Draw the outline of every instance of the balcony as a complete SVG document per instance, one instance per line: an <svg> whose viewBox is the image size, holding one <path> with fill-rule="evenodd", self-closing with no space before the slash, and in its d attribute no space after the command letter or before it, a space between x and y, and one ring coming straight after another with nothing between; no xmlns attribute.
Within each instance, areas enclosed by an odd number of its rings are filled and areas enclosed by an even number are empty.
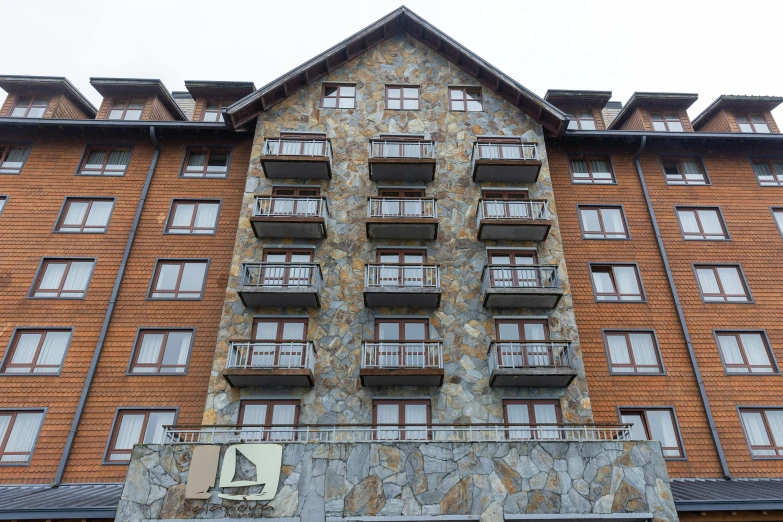
<svg viewBox="0 0 783 522"><path fill-rule="evenodd" d="M578 373L572 367L572 351L570 341L535 341L533 342L491 342L488 352L490 375L490 386L497 387L547 387L564 388L568 386Z"/></svg>
<svg viewBox="0 0 783 522"><path fill-rule="evenodd" d="M392 181L429 182L433 180L436 166L434 142L430 141L397 141L371 140L370 145L369 170L371 179L378 181Z"/></svg>
<svg viewBox="0 0 783 522"><path fill-rule="evenodd" d="M539 156L538 145L534 143L523 143L517 144L482 142L478 142L474 144L471 162L472 179L476 182L490 181L495 182L530 183L536 182L542 163Z"/></svg>
<svg viewBox="0 0 783 522"><path fill-rule="evenodd" d="M292 307L320 307L320 292L322 284L322 276L319 264L313 263L265 263L245 263L242 268L242 275L241 286L238 294L244 305L249 308L273 307L277 308Z"/></svg>
<svg viewBox="0 0 783 522"><path fill-rule="evenodd" d="M276 179L330 179L332 155L330 142L325 139L300 140L290 139L266 138L262 149L261 164L267 178Z"/></svg>
<svg viewBox="0 0 783 522"><path fill-rule="evenodd" d="M487 200L481 199L478 206L477 217L478 239L483 240L522 241L545 241L551 226L551 221L546 201L540 200Z"/></svg>
<svg viewBox="0 0 783 522"><path fill-rule="evenodd" d="M360 374L362 386L442 386L444 376L443 363L443 346L441 341L373 341L363 341Z"/></svg>
<svg viewBox="0 0 783 522"><path fill-rule="evenodd" d="M560 285L557 266L541 265L486 265L482 275L482 293L484 306L490 308L554 308L562 297L563 291Z"/></svg>
<svg viewBox="0 0 783 522"><path fill-rule="evenodd" d="M440 304L441 291L439 265L393 264L366 264L365 269L364 300L367 307L406 307L437 308Z"/></svg>
<svg viewBox="0 0 783 522"><path fill-rule="evenodd" d="M299 342L252 341L235 341L231 343L223 375L232 387L271 387L278 386L301 387L312 387L314 383L314 369L316 352L313 341Z"/></svg>
<svg viewBox="0 0 783 522"><path fill-rule="evenodd" d="M433 240L437 238L438 225L437 202L434 198L406 198L402 199L386 198L369 198L366 225L366 231L368 239L396 239Z"/></svg>
<svg viewBox="0 0 783 522"><path fill-rule="evenodd" d="M265 238L321 239L326 237L326 218L328 211L326 198L320 197L306 197L273 196L269 197L256 197L253 210L253 215L250 219L256 237Z"/></svg>

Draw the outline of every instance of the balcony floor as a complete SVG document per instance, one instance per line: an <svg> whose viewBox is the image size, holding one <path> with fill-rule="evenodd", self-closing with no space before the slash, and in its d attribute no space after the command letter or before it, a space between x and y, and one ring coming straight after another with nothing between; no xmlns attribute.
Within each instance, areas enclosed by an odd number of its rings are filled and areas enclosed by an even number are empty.
<svg viewBox="0 0 783 522"><path fill-rule="evenodd" d="M563 294L563 290L556 288L490 288L485 293L483 297L484 306L488 308L555 308Z"/></svg>
<svg viewBox="0 0 783 522"><path fill-rule="evenodd" d="M473 179L476 182L503 182L532 183L536 182L543 162L539 160L518 160L496 159L477 159L474 164Z"/></svg>
<svg viewBox="0 0 783 522"><path fill-rule="evenodd" d="M324 217L297 217L257 216L249 218L251 223L256 237L263 238L286 238L309 239L321 239L326 237L326 229Z"/></svg>
<svg viewBox="0 0 783 522"><path fill-rule="evenodd" d="M261 164L266 177L272 179L331 179L331 163L329 157L293 156L262 156Z"/></svg>
<svg viewBox="0 0 783 522"><path fill-rule="evenodd" d="M479 224L478 237L481 240L526 241L545 241L551 227L551 220L519 219L505 219L501 220L493 219L482 219Z"/></svg>
<svg viewBox="0 0 783 522"><path fill-rule="evenodd" d="M314 384L314 378L310 369L304 368L249 369L247 368L226 368L223 372L224 377L232 387L312 387Z"/></svg>
<svg viewBox="0 0 783 522"><path fill-rule="evenodd" d="M370 179L378 181L397 181L420 182L431 182L434 178L436 164L436 160L432 158L370 158L369 163Z"/></svg>
<svg viewBox="0 0 783 522"><path fill-rule="evenodd" d="M377 386L441 386L444 378L444 370L440 368L386 368L382 369L376 368L361 368L360 373L361 385L370 387Z"/></svg>
<svg viewBox="0 0 783 522"><path fill-rule="evenodd" d="M366 307L404 307L437 308L440 306L441 293L441 288L403 287L384 287L366 287L364 290L364 299Z"/></svg>
<svg viewBox="0 0 783 522"><path fill-rule="evenodd" d="M423 240L434 240L437 238L438 226L438 220L431 218L374 218L366 220L366 231L368 239L400 239Z"/></svg>
<svg viewBox="0 0 783 522"><path fill-rule="evenodd" d="M283 308L288 307L294 308L305 307L320 307L320 297L314 286L303 286L301 287L241 287L238 293L244 305L248 308L279 307Z"/></svg>
<svg viewBox="0 0 783 522"><path fill-rule="evenodd" d="M566 367L532 367L530 368L497 368L492 371L489 383L491 387L547 387L564 388L568 386L577 374L576 370Z"/></svg>

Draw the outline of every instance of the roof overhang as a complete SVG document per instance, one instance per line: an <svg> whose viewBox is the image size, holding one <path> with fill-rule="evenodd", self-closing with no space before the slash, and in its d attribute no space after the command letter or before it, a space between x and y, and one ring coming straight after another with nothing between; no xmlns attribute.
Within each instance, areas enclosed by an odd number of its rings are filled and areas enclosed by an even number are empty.
<svg viewBox="0 0 783 522"><path fill-rule="evenodd" d="M386 16L230 106L226 112L226 119L232 127L240 127L271 107L397 33L405 31L435 51L531 117L552 133L559 134L565 131L568 119L567 115L494 67L403 6Z"/></svg>
<svg viewBox="0 0 783 522"><path fill-rule="evenodd" d="M562 135L552 137L556 139L579 139L587 141L602 140L629 141L647 136L648 142L653 139L657 142L662 141L712 141L719 140L741 142L756 142L783 143L783 134L739 133L686 132L627 131L617 129L604 131L591 131L569 130Z"/></svg>
<svg viewBox="0 0 783 522"><path fill-rule="evenodd" d="M0 129L25 128L69 128L92 129L147 129L152 126L158 129L176 129L182 131L195 131L236 132L223 122L215 123L184 121L113 120L96 120L78 119L74 120L64 119L40 119L18 118L0 118Z"/></svg>
<svg viewBox="0 0 783 522"><path fill-rule="evenodd" d="M574 105L593 107L604 108L611 98L613 92L609 91L579 90L563 90L558 89L554 90L548 90L544 96L544 100L559 108L576 106Z"/></svg>
<svg viewBox="0 0 783 522"><path fill-rule="evenodd" d="M0 88L10 93L29 94L34 94L38 93L47 95L62 94L69 98L76 106L90 118L94 118L97 114L97 110L82 93L75 88L65 77L31 76L4 75L0 77Z"/></svg>
<svg viewBox="0 0 783 522"><path fill-rule="evenodd" d="M255 88L254 82L238 82L216 81L185 81L185 86L188 92L194 97L221 98L233 101L238 100L254 92Z"/></svg>
<svg viewBox="0 0 783 522"><path fill-rule="evenodd" d="M104 97L126 96L145 96L154 95L158 97L165 106L175 120L183 121L187 121L187 117L176 103L171 94L160 80L156 79L100 78L90 78L91 85Z"/></svg>
<svg viewBox="0 0 783 522"><path fill-rule="evenodd" d="M56 487L45 485L13 486L0 486L0 520L21 520L106 519L115 517L124 484L66 484Z"/></svg>
<svg viewBox="0 0 783 522"><path fill-rule="evenodd" d="M684 110L690 107L698 98L698 94L690 93L667 93L645 92L635 92L626 103L617 116L610 125L609 129L618 129L626 119L639 107L643 107L649 109L670 110L675 109L680 109Z"/></svg>
<svg viewBox="0 0 783 522"><path fill-rule="evenodd" d="M715 114L724 109L744 109L750 111L771 111L783 102L783 97L769 96L724 95L722 95L710 104L705 110L692 120L692 125L696 130L710 121Z"/></svg>
<svg viewBox="0 0 783 522"><path fill-rule="evenodd" d="M735 479L731 480L717 479L672 479L670 484L677 512L736 511L750 511L783 510L783 481L779 479Z"/></svg>

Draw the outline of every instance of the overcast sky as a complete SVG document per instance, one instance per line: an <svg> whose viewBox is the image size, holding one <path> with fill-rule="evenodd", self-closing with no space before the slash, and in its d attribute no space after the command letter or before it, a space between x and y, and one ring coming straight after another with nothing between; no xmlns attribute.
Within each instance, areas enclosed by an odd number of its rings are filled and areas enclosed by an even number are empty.
<svg viewBox="0 0 783 522"><path fill-rule="evenodd" d="M692 118L721 94L783 95L783 68L778 66L783 45L777 29L783 16L783 2L713 0L702 4L685 0L644 2L618 1L588 1L406 0L406 5L435 26L540 96L551 88L612 90L614 100L626 101L634 91L694 92L701 97L689 110ZM2 15L0 74L65 76L97 106L101 98L89 84L90 76L160 78L169 90L184 90L184 80L248 80L260 87L399 7L402 0L298 0L276 1L222 0L153 1L41 0L0 0ZM775 111L776 118L783 122L783 107Z"/></svg>

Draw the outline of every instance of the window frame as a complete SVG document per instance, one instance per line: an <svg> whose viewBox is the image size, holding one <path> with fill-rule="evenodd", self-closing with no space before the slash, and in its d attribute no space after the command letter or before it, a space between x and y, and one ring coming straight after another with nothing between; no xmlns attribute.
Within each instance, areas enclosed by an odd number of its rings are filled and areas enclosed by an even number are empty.
<svg viewBox="0 0 783 522"><path fill-rule="evenodd" d="M386 439L378 438L378 432L383 431L382 427L387 426L398 432L398 436L397 441L420 441L423 439L406 439L407 423L404 422L405 416L405 407L409 405L422 405L426 406L427 417L426 426L427 436L425 440L432 440L432 400L428 398L427 399L403 398L376 398L372 397L372 418L373 440L386 441L394 441L394 439ZM398 405L398 419L404 420L395 425L378 424L377 417L377 406L382 405ZM415 424L411 426L421 427L421 424ZM414 431L422 431L420 428Z"/></svg>
<svg viewBox="0 0 783 522"><path fill-rule="evenodd" d="M647 295L644 287L640 268L638 262L589 262L588 267L589 275L594 297L594 302L599 303L630 304L647 303ZM602 300L598 299L598 293L592 276L594 268L605 268L607 267L612 268L611 273L612 280L616 290L618 290L614 274L613 267L634 267L636 272L637 282L639 286L641 300L626 300L618 299L622 295L637 295L635 294L604 294L607 295L617 295L618 300Z"/></svg>
<svg viewBox="0 0 783 522"><path fill-rule="evenodd" d="M754 304L754 299L742 267L740 263L692 263L692 267L701 299L703 304ZM724 268L727 267L735 267L737 270L746 293L747 300L743 301L734 300L732 301L726 300L727 294L720 294L724 300L705 300L705 295L702 289L700 280L698 274L698 269L712 268L714 270L717 268ZM723 284L716 272L716 279L721 290L723 289Z"/></svg>
<svg viewBox="0 0 783 522"><path fill-rule="evenodd" d="M390 343L395 341L400 342L431 341L430 334L430 322L428 317L376 317L373 326L374 337L373 342L380 342L379 327L380 323L394 323L398 324L398 339L386 340ZM405 324L420 323L424 325L424 339L409 339L405 338Z"/></svg>
<svg viewBox="0 0 783 522"><path fill-rule="evenodd" d="M3 194L1 195L0 196L0 214L1 216L6 207L11 196Z"/></svg>
<svg viewBox="0 0 783 522"><path fill-rule="evenodd" d="M12 148L25 148L26 150L22 163L17 172L5 172L7 173L0 172L0 176L7 175L20 175L24 167L32 149L33 144L29 142L0 142L0 169Z"/></svg>
<svg viewBox="0 0 783 522"><path fill-rule="evenodd" d="M88 143L85 147L74 175L78 176L93 177L117 178L126 176L129 168L133 159L134 145ZM128 162L125 168L121 174L105 174L105 168L111 153L120 150L127 150L129 153ZM90 173L86 174L82 173L83 167L85 166L90 154L95 149L105 149L107 153L103 164L99 173Z"/></svg>
<svg viewBox="0 0 783 522"><path fill-rule="evenodd" d="M780 235L783 237L783 207L771 206L770 209L772 214L773 220ZM781 214L781 219L779 222L776 216L775 217L776 212Z"/></svg>
<svg viewBox="0 0 783 522"><path fill-rule="evenodd" d="M565 112L569 115L573 117L569 120L572 122L575 122L577 126L576 129L569 129L572 130L585 130L589 131L594 130L599 130L598 127L593 109L589 108L576 107ZM589 120L593 122L594 128L592 129L582 129L582 121L587 119L585 118L580 118L580 112L588 112L590 116Z"/></svg>
<svg viewBox="0 0 783 522"><path fill-rule="evenodd" d="M685 132L685 123L679 113L679 110L656 110L654 111L648 111L650 119L650 123L653 132ZM675 119L669 119L665 116L668 114L675 114L676 118L682 128L682 131L674 131L669 128L669 121L675 121ZM654 122L658 121L663 122L665 130L661 131L654 128ZM654 118L657 114L661 119L656 121Z"/></svg>
<svg viewBox="0 0 783 522"><path fill-rule="evenodd" d="M618 421L623 424L622 418L623 414L628 415L643 413L642 418L643 425L648 440L652 440L649 426L649 422L645 413L650 410L661 411L669 411L673 424L673 429L679 445L678 449L681 455L677 457L669 456L662 456L665 461L688 461L687 452L685 447L675 406L646 405L642 406L623 406L617 405ZM661 445L661 449L674 449L671 447L665 447Z"/></svg>
<svg viewBox="0 0 783 522"><path fill-rule="evenodd" d="M577 214L581 235L581 239L586 240L630 240L632 239L624 207L624 204L595 204L579 203L577 206ZM606 237L606 233L604 229L603 217L601 212L598 213L600 223L602 228L601 232L585 232L584 225L582 219L582 211L586 209L588 210L619 209L621 214L625 235L625 237ZM596 235L600 233L605 237L585 237L587 234Z"/></svg>
<svg viewBox="0 0 783 522"><path fill-rule="evenodd" d="M732 115L739 131L739 133L748 133L741 130L740 127L740 123L738 120L737 116L744 116L747 120L747 125L751 125L750 126L752 130L750 133L755 134L768 134L773 133L772 128L769 122L766 118L764 112L733 112ZM753 115L758 115L763 119L765 124L767 128L767 132L760 132L756 130L756 125L753 123L752 118Z"/></svg>
<svg viewBox="0 0 783 522"><path fill-rule="evenodd" d="M751 460L771 461L778 460L783 460L783 455L767 456L757 456L753 454L753 447L751 444L742 414L743 412L752 413L758 412L762 414L762 418L769 439L772 444L771 446L757 447L759 449L773 449L777 451L783 450L783 446L778 447L774 445L774 437L767 419L766 412L770 410L782 411L783 407L779 406L755 405L737 405L736 407L738 416L750 455Z"/></svg>
<svg viewBox="0 0 783 522"><path fill-rule="evenodd" d="M104 196L65 196L64 200L53 227L52 233L63 234L106 234L110 225L116 205L117 198L113 196L108 197ZM93 203L97 201L112 202L112 209L103 231L99 232L87 232L83 230L91 208ZM61 230L65 218L72 202L89 202L88 207L79 230L77 231L65 231ZM98 227L89 227L93 229Z"/></svg>
<svg viewBox="0 0 783 522"><path fill-rule="evenodd" d="M37 434L29 453L29 457L26 461L8 462L0 462L0 467L14 467L29 466L33 456L43 428L48 411L48 407L24 407L22 408L4 408L0 409L0 416L9 414L13 415L13 420L15 423L15 415L21 413L41 413L41 418ZM9 421L9 426L4 438L0 442L0 457L5 454L4 450L9 440L13 424Z"/></svg>
<svg viewBox="0 0 783 522"><path fill-rule="evenodd" d="M357 94L357 87L356 83L344 82L323 82L321 86L321 95L319 101L319 108L328 109L337 109L350 110L356 108ZM324 100L326 97L326 88L337 88L337 92L335 98L335 107L324 107ZM354 87L354 96L341 96L340 94L343 87ZM353 107L340 107L340 99L353 99Z"/></svg>
<svg viewBox="0 0 783 522"><path fill-rule="evenodd" d="M421 84L385 84L384 97L384 110L411 111L417 111L422 109L421 92ZM408 109L404 108L404 100L412 100L415 98L405 98L404 93L405 88L417 88L417 109ZM400 89L400 108L396 109L390 108L388 103L389 99L389 94L388 92L390 88L395 89ZM395 98L396 101L399 98Z"/></svg>
<svg viewBox="0 0 783 522"><path fill-rule="evenodd" d="M95 270L98 261L98 257L92 258L70 257L42 257L37 270L31 287L27 296L28 299L46 299L69 300L84 300L89 289ZM59 295L55 297L39 296L34 295L41 290L39 286L46 272L46 267L51 263L66 262L67 265L56 293L60 294L64 292L62 288L66 280L73 262L85 262L92 261L92 267L82 297L62 297ZM45 292L49 294L55 292ZM76 292L74 291L65 291L68 292Z"/></svg>
<svg viewBox="0 0 783 522"><path fill-rule="evenodd" d="M277 343L281 343L287 341L294 341L283 337L284 328L286 323L296 323L303 324L303 337L302 342L306 344L309 324L309 317L299 316L292 316L279 315L275 316L255 316L253 319L250 336L250 342L267 341ZM273 323L277 323L277 328L274 339L257 338L258 323Z"/></svg>
<svg viewBox="0 0 783 522"><path fill-rule="evenodd" d="M273 433L272 429L275 425L272 422L275 405L291 405L295 406L294 422L293 426L298 427L302 411L302 400L298 398L284 398L257 399L240 399L237 421L238 427L244 427L244 421L245 407L248 405L260 405L262 404L266 406L266 418L263 427L263 441L275 440L281 443L290 442L299 440L298 432L294 431L290 439L270 439L270 434ZM241 435L243 430L239 430Z"/></svg>
<svg viewBox="0 0 783 522"><path fill-rule="evenodd" d="M156 412L174 412L174 416L173 423L176 424L178 419L179 410L179 406L164 406L146 407L143 406L139 407L117 407L114 415L108 440L103 455L101 465L121 465L126 466L131 462L132 449L129 453L129 459L126 461L110 460L109 456L113 449L116 439L119 434L120 421L123 415L128 414L137 414L141 413L145 414L145 419L141 431L142 441L135 444L142 444L144 435L149 419L150 414ZM125 453L125 451L120 452Z"/></svg>
<svg viewBox="0 0 783 522"><path fill-rule="evenodd" d="M483 90L481 86L447 86L447 99L449 112L463 112L467 113L474 112L484 112L484 101ZM478 100L481 105L480 110L468 110L468 106L467 91L478 91L479 96ZM451 91L461 91L463 96L462 100L452 100L451 95ZM462 102L463 109L454 109L452 106L452 101Z"/></svg>
<svg viewBox="0 0 783 522"><path fill-rule="evenodd" d="M0 375L6 376L31 377L56 377L60 375L73 339L74 327L15 327L13 330L0 363ZM70 336L62 358L56 372L46 373L36 373L32 371L28 373L23 373L7 372L6 369L12 359L18 345L18 341L20 336L26 333L42 333L46 334L50 332L69 332ZM40 353L45 337L45 334L39 342L34 358L35 361L30 365L31 370L35 370L37 358Z"/></svg>
<svg viewBox="0 0 783 522"><path fill-rule="evenodd" d="M157 301L172 301L197 302L203 300L209 274L210 258L156 258L152 276L146 296L146 300ZM152 294L156 292L156 283L159 273L162 264L179 264L184 267L184 263L201 263L205 264L204 276L198 298L161 297L152 297ZM175 289L167 292L177 294L181 293L178 289L182 278L184 268L179 271Z"/></svg>
<svg viewBox="0 0 783 522"><path fill-rule="evenodd" d="M605 350L606 359L610 375L627 376L663 376L668 375L664 364L656 329L622 329L610 328L608 329L602 329L601 333ZM629 334L638 334L643 333L650 334L653 342L653 347L658 363L659 371L655 372L643 372L635 371L631 372L614 370L612 366L618 366L611 360L611 352L609 348L608 335L614 335L625 334L630 357L634 368L638 367L633 361L635 361L630 341Z"/></svg>
<svg viewBox="0 0 783 522"><path fill-rule="evenodd" d="M573 185L597 185L601 186L608 185L617 185L618 183L611 156L610 154L567 154L567 159L570 178ZM611 176L611 180L599 180L597 183L593 177L592 160L606 160L609 166ZM575 178L572 163L573 160L585 160L587 163L589 177L580 179Z"/></svg>
<svg viewBox="0 0 783 522"><path fill-rule="evenodd" d="M29 95L30 101L25 110L25 114L22 116L13 116L13 112L20 107L18 101L29 96L21 96L17 95L13 105L8 113L8 117L15 118L29 118L29 112L35 105L36 100L40 98L46 99L48 103L44 106L44 113L39 117L30 119L42 119L52 102L52 96L43 96ZM41 108L39 104L38 108Z"/></svg>
<svg viewBox="0 0 783 522"><path fill-rule="evenodd" d="M552 424L539 424L535 422L535 404L550 404L555 406L556 422L555 426L560 426L564 424L562 416L561 407L559 399L549 398L525 398L503 397L502 402L503 416L504 436L510 440L510 431L512 431L512 426L524 426L526 425L510 424L508 417L508 405L519 405L523 404L527 406L530 422L525 426L530 426L529 430L531 435L530 440L554 441L563 439L562 432L558 432L557 438L538 438L535 434L540 431L546 431L546 426L552 426Z"/></svg>
<svg viewBox="0 0 783 522"><path fill-rule="evenodd" d="M131 376L135 377L142 376L186 376L189 372L189 365L195 344L195 340L197 331L197 327L143 327L138 327L134 341L133 348L126 371L126 376ZM165 343L168 338L168 334L174 332L187 332L191 333L191 337L186 360L183 366L184 372L161 371L153 372L132 372L137 360L142 339L145 334L150 333L165 333L164 339L159 356L158 368L162 368L162 360L165 350Z"/></svg>
<svg viewBox="0 0 783 522"><path fill-rule="evenodd" d="M226 179L229 177L233 152L233 146L209 146L207 145L201 146L194 145L186 147L182 162L179 171L178 177L186 179ZM224 175L220 176L207 176L207 169L211 153L216 150L227 152L226 167L226 171ZM185 169L190 156L193 151L208 151L203 170L202 175L185 174Z"/></svg>
<svg viewBox="0 0 783 522"><path fill-rule="evenodd" d="M224 120L222 120L222 110L226 107L231 105L235 102L233 102L221 99L216 101L211 99L205 99L203 103L203 109L200 116L201 116L200 121L208 123L224 123ZM215 111L208 111L209 104L216 104L218 107L217 112L216 110L217 118L213 121L209 121L205 120L206 113Z"/></svg>
<svg viewBox="0 0 783 522"><path fill-rule="evenodd" d="M220 215L222 208L222 199L179 198L172 198L170 205L163 232L164 235L185 236L216 236L219 223ZM214 226L210 232L202 232L198 233L194 232L198 206L201 204L217 204L218 208ZM175 233L170 231L172 226L171 223L175 215L176 206L182 203L191 203L195 205L191 221L191 225L187 228L188 232ZM186 230L183 226L181 229Z"/></svg>
<svg viewBox="0 0 783 522"><path fill-rule="evenodd" d="M113 121L142 121L142 117L148 101L148 98L135 98L131 96L129 97L112 98L111 103L106 113L105 119ZM138 101L142 100L142 108L138 119L130 120L126 120L126 116L130 105L133 101ZM115 109L116 104L124 102L123 114L121 118L111 118L111 114Z"/></svg>
<svg viewBox="0 0 783 522"><path fill-rule="evenodd" d="M677 221L682 237L684 241L695 241L699 242L710 241L731 241L732 238L727 226L725 219L719 206L699 206L675 205L674 208ZM679 212L682 211L696 211L696 217L699 228L702 232L701 236L706 236L698 212L701 210L711 210L716 211L725 237L720 239L716 239L703 237L699 238L693 237L687 237L681 223Z"/></svg>
<svg viewBox="0 0 783 522"><path fill-rule="evenodd" d="M668 186L711 186L712 182L703 159L700 155L688 156L679 156L663 155L658 157L660 166L662 171L665 183ZM696 182L689 182L685 176L685 171L682 164L682 160L695 160L699 163L704 179L704 183ZM678 173L682 178L682 182L676 180L672 182L668 178L664 163L667 161L674 161L677 163Z"/></svg>
<svg viewBox="0 0 783 522"><path fill-rule="evenodd" d="M775 172L773 165L775 163L783 164L783 157L751 157L748 158L751 164L751 169L760 187L768 188L783 187L783 175L779 179ZM772 174L778 181L774 184L769 183L763 184L756 173L754 166L755 163L766 163L770 169Z"/></svg>
<svg viewBox="0 0 783 522"><path fill-rule="evenodd" d="M751 376L767 376L780 375L780 370L766 330L762 329L713 329L713 334L722 365L726 376L736 377ZM755 372L751 372L749 364L743 365L742 368L748 368L749 372L729 372L719 340L719 336L733 335L737 337L738 344L743 360L747 361L745 349L739 336L743 334L759 334L767 352L773 371L767 373Z"/></svg>

